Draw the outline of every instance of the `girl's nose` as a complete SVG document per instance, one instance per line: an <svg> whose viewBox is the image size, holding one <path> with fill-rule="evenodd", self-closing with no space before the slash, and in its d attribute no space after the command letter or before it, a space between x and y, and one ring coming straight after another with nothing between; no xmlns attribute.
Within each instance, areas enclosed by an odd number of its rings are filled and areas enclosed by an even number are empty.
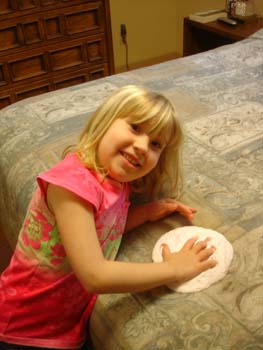
<svg viewBox="0 0 263 350"><path fill-rule="evenodd" d="M148 151L149 145L149 136L144 134L140 134L142 135L137 135L136 139L134 143L134 147L136 150L137 151L143 154L144 154Z"/></svg>

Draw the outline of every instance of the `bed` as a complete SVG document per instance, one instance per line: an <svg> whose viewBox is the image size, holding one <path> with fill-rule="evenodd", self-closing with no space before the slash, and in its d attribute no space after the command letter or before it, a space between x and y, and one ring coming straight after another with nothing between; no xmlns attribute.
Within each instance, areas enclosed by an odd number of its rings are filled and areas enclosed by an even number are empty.
<svg viewBox="0 0 263 350"><path fill-rule="evenodd" d="M116 75L23 100L0 111L0 223L11 245L15 245L17 234L25 214L28 202L35 187L35 177L41 171L48 168L58 161L65 146L74 143L89 114L115 89L126 84L138 84L165 94L174 101L178 112L183 121L186 134L184 156L185 187L182 201L197 208L198 212L192 224L216 230L224 234L234 247L234 257L228 273L224 279L204 290L196 293L184 294L172 292L163 286L143 293L103 295L99 296L90 321L90 330L95 349L102 350L193 350L258 350L263 349L263 151L263 29L245 40L203 53ZM179 215L175 214L157 222L145 224L124 237L118 259L126 261L150 261L153 247L160 235L174 228L191 224Z"/></svg>

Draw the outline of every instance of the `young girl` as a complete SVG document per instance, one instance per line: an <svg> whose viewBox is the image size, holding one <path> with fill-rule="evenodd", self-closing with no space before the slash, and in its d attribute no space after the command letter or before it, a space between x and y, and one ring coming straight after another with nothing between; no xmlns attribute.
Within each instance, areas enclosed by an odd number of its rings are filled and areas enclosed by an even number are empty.
<svg viewBox="0 0 263 350"><path fill-rule="evenodd" d="M69 349L81 347L84 342L88 319L96 299L98 293L116 293L141 291L176 281L180 283L192 278L205 270L214 267L217 262L209 258L215 250L208 247L206 241L196 243L197 237L188 241L179 253L171 253L166 245L163 250L164 263L130 263L114 261L124 231L128 231L145 222L158 220L176 211L191 220L196 210L169 198L154 201L129 209L129 196L131 191L140 192L144 191L152 198L162 191L164 179L168 177L171 191L179 185L179 160L182 132L172 104L163 96L135 86L126 86L116 92L90 117L75 149L54 167L38 176L38 188L33 196L19 236L17 246L9 266L2 274L0 282L0 340L4 349L18 343L21 347Z"/></svg>

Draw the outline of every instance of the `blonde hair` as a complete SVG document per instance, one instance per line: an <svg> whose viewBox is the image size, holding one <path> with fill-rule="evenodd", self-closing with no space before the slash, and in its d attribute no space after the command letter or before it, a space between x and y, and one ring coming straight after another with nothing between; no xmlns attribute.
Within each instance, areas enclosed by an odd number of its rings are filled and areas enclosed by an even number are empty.
<svg viewBox="0 0 263 350"><path fill-rule="evenodd" d="M149 126L149 133L156 135L168 130L170 134L167 144L163 150L155 168L141 179L136 180L132 182L132 189L139 192L145 191L152 199L162 191L168 191L169 196L177 196L182 181L181 170L181 159L182 129L176 115L174 107L170 101L161 94L149 91L144 88L132 85L128 85L121 88L116 91L92 114L80 136L79 141L74 148L80 160L84 163L87 168L91 168L99 172L104 175L107 175L104 170L100 166L97 157L97 152L98 146L102 138L115 119L129 118L136 124L147 123Z"/></svg>

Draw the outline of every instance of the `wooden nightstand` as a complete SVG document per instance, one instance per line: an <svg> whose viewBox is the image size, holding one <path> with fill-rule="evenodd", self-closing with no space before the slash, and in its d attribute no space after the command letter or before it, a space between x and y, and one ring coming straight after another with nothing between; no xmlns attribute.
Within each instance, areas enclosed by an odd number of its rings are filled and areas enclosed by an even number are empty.
<svg viewBox="0 0 263 350"><path fill-rule="evenodd" d="M235 27L216 21L211 22L207 23L201 23L190 20L188 17L184 19L184 30L183 51L183 55L186 56L209 50L225 44L230 44L235 42L246 38L258 30L263 27L263 19L261 18L249 23L238 23Z"/></svg>

